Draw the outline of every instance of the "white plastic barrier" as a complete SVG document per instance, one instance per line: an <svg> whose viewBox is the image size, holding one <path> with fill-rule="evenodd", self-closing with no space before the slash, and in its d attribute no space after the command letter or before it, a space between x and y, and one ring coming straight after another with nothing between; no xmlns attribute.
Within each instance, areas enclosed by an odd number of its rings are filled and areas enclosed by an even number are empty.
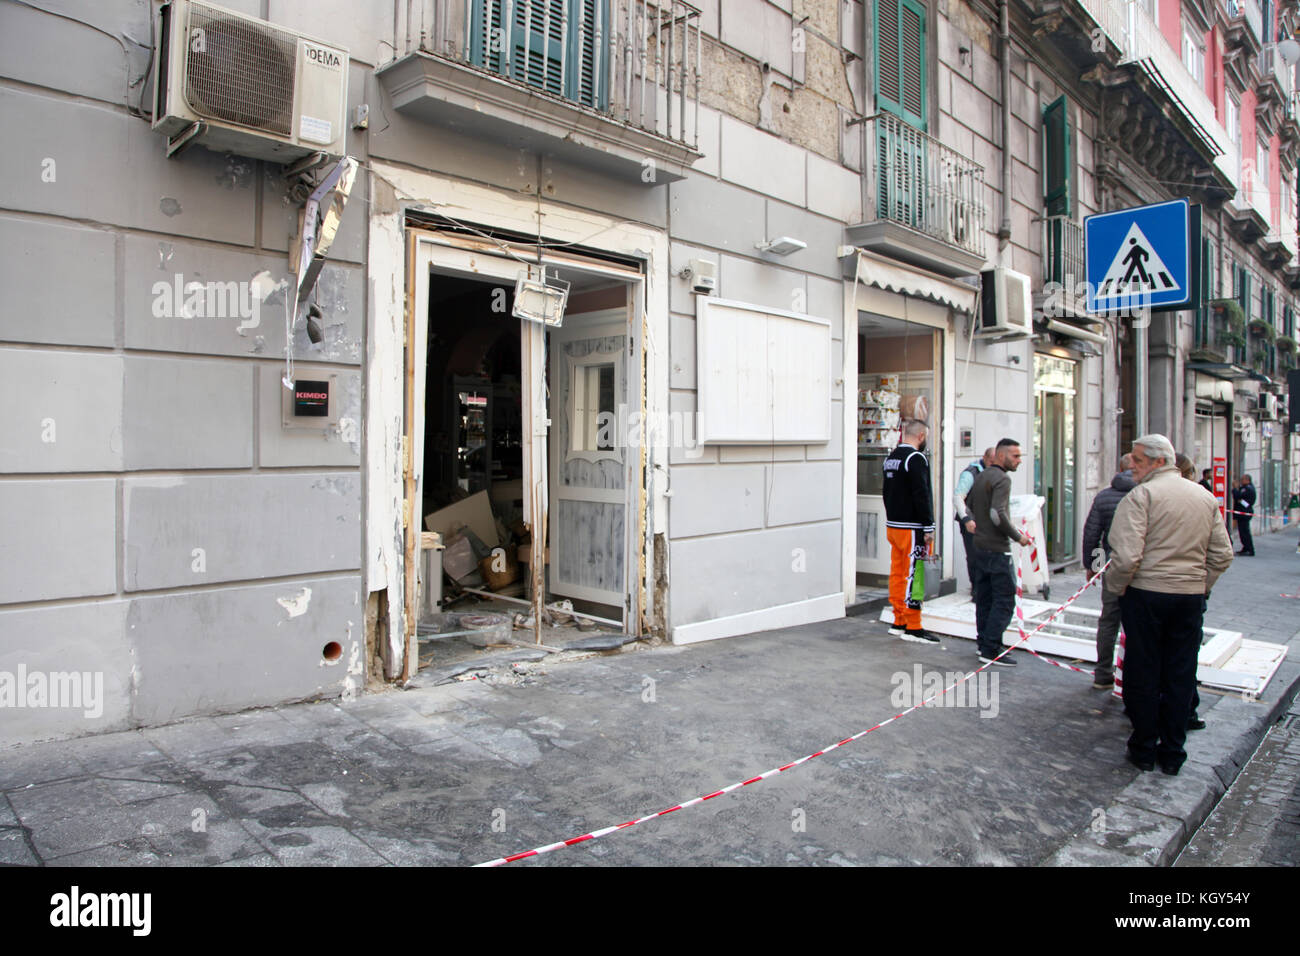
<svg viewBox="0 0 1300 956"><path fill-rule="evenodd" d="M1045 498L1035 495L1011 495L1009 501L1012 522L1017 528L1026 530L1034 540L1033 548L1024 548L1012 543L1012 558L1019 562L1023 578L1023 587L1026 594L1032 591L1039 591L1046 600L1050 592L1050 571L1047 560L1041 508L1045 505Z"/></svg>

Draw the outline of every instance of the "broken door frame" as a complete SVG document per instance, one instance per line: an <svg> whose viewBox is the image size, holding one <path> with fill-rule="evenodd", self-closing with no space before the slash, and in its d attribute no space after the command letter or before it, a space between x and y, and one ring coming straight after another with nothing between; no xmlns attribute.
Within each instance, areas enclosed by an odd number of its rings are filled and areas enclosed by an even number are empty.
<svg viewBox="0 0 1300 956"><path fill-rule="evenodd" d="M372 158L368 166L369 201L364 398L364 580L367 595L378 595L377 619L369 623L368 646L382 658L384 677L403 680L413 674L416 662L408 635L406 584L407 533L413 528L404 475L413 451L407 431L405 392L412 370L407 368L408 319L420 320L414 305L414 237L407 234L414 221L431 214L479 228L526 236L541 235L556 257L566 248L580 247L642 263L644 275L633 293L639 318L628 329L635 342L629 379L640 378L640 412L651 420L667 420L669 401L669 243L665 229L465 179ZM635 512L638 532L634 541L636 575L626 579L634 600L629 629L637 634L665 632L667 580L668 449L643 445L639 457ZM638 183L612 201L620 203L646 187Z"/></svg>
<svg viewBox="0 0 1300 956"><path fill-rule="evenodd" d="M636 294L643 280L639 271L570 254L545 254L540 264L522 260L523 246L514 251L519 258L509 257L502 242L412 226L408 227L410 292L404 361L405 387L403 447L404 569L403 581L405 676L413 676L417 663L417 548L422 522L423 475L429 291L432 272L499 282L511 287L521 271L527 271L530 278L540 278L542 266L558 266L617 279L631 287L622 330L638 347L629 357L629 365L636 361L641 337L635 334L635 303L642 299ZM548 520L550 475L547 463L550 422L545 372L547 327L520 319L522 417L530 439L523 459L524 521L542 533ZM631 542L640 538L625 533L623 613L625 625L633 626L640 616L639 588L631 587ZM629 480L623 498L630 515L640 497ZM644 408L644 393L637 401Z"/></svg>

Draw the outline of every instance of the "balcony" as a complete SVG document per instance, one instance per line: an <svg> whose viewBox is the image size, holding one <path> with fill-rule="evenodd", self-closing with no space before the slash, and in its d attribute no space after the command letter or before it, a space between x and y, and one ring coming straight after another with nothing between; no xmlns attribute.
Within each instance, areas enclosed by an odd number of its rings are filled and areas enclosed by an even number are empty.
<svg viewBox="0 0 1300 956"><path fill-rule="evenodd" d="M1086 281L1083 227L1068 216L1049 216L1044 219L1044 283L1053 282L1068 286L1072 286Z"/></svg>
<svg viewBox="0 0 1300 956"><path fill-rule="evenodd" d="M987 204L983 167L893 115L879 114L864 121L864 222L846 230L852 244L951 278L975 274L984 265L984 238Z"/></svg>
<svg viewBox="0 0 1300 956"><path fill-rule="evenodd" d="M1257 0L1227 0L1227 7L1229 18L1229 25L1226 39L1229 49L1241 47L1252 53L1257 53L1264 42L1264 32L1262 12Z"/></svg>
<svg viewBox="0 0 1300 956"><path fill-rule="evenodd" d="M1222 155L1228 139L1227 133L1219 122L1213 102L1184 65L1179 52L1170 45L1153 19L1135 2L1128 6L1128 31L1122 63L1137 63L1181 109L1195 136L1199 136L1211 156Z"/></svg>
<svg viewBox="0 0 1300 956"><path fill-rule="evenodd" d="M698 157L698 107L701 65L700 10L679 0L416 0L406 3L406 43L396 58L376 71L397 112L425 122L520 149L544 153L594 171L641 182L667 183L682 178Z"/></svg>
<svg viewBox="0 0 1300 956"><path fill-rule="evenodd" d="M1291 100L1293 83L1291 75L1291 68L1286 65L1278 53L1277 44L1266 46L1260 54L1260 81L1256 88L1260 108L1287 107Z"/></svg>
<svg viewBox="0 0 1300 956"><path fill-rule="evenodd" d="M1188 357L1188 368L1218 371L1231 371L1230 367L1243 365L1246 359L1246 323L1243 311L1238 303L1229 299L1219 299L1206 304L1195 312L1193 344Z"/></svg>

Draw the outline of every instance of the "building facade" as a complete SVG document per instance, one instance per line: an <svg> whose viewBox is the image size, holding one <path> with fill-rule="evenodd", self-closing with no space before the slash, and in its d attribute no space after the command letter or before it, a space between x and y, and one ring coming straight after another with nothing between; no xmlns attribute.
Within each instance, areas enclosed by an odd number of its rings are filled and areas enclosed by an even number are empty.
<svg viewBox="0 0 1300 956"><path fill-rule="evenodd" d="M1043 497L1046 559L1060 568L1078 562L1086 509L1140 428L1165 431L1207 467L1217 456L1290 490L1295 472L1291 439L1267 417L1295 348L1295 145L1291 82L1276 50L1294 7L1259 16L1202 6L894 0L414 0L227 0L224 9L113 0L89 8L53 1L0 7L0 110L23 135L5 152L0 222L9 295L0 317L0 675L76 675L103 683L98 706L78 709L24 697L0 728L0 742L98 732L314 697L345 697L414 674L420 532L427 514L484 491L502 525L522 522L546 543L547 593L581 602L636 634L685 644L840 617L887 568L877 463L896 437L898 395L926 400L939 532L934 594L966 584L951 501L959 470L1002 436L1021 440L1026 457L1013 491ZM257 158L212 130L261 128L260 113L221 114L168 136L152 127L167 107L152 77L183 52L148 40L183 21L193 63L248 42L243 16L304 37L315 64L346 78L346 99L325 126L297 98L291 130L340 143L320 157ZM1205 208L1205 307L1143 324L1088 317L1079 300L1084 215L1184 195ZM304 201L344 152L358 163L339 226L301 303L295 299ZM514 317L529 286L568 284L562 325ZM1018 273L1029 278L1034 313L1018 325L985 325ZM247 96L275 87L273 69L241 87ZM322 395L319 420L294 399Z"/></svg>

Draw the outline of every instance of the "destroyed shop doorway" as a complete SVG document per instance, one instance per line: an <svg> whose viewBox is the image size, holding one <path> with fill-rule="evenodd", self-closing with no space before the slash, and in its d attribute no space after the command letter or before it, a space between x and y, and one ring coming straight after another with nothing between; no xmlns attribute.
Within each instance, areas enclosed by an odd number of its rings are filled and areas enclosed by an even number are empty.
<svg viewBox="0 0 1300 956"><path fill-rule="evenodd" d="M545 255L539 266L535 245L460 233L420 232L412 236L412 322L408 332L407 434L412 446L406 488L408 522L406 559L408 647L413 658L421 601L417 588L421 533L431 531L441 534L445 567L464 586L531 603L539 580L545 602L568 597L576 609L625 628L638 617L630 581L637 569L635 511L641 472L640 450L626 443L626 422L643 404L639 343L640 271L633 265L567 253ZM547 278L570 283L561 325L547 326L513 315L516 279L540 277L544 266ZM480 564L489 553L499 560Z"/></svg>

